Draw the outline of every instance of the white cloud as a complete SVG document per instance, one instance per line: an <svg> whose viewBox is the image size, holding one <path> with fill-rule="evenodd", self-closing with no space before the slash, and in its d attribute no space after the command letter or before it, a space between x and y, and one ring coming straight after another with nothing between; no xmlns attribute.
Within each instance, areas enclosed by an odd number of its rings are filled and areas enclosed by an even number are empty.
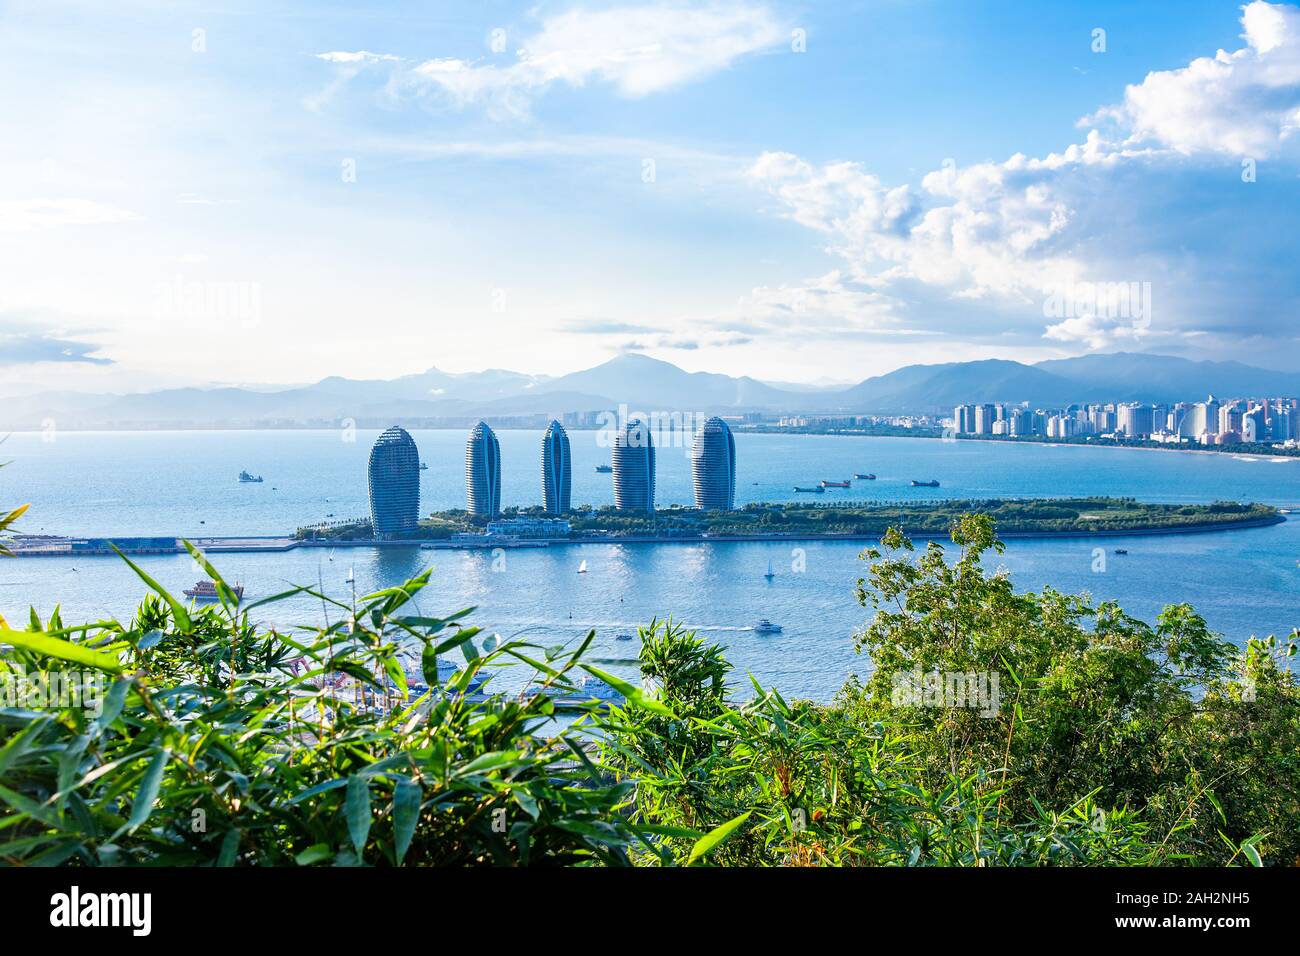
<svg viewBox="0 0 1300 956"><path fill-rule="evenodd" d="M1127 86L1122 104L1101 110L1084 121L1113 120L1128 130L1133 142L1152 142L1183 154L1211 152L1259 158L1275 155L1300 127L1300 8L1256 0L1243 8L1243 38L1248 45L1232 53L1219 50L1214 57L1200 57L1182 69L1152 72L1139 84Z"/></svg>
<svg viewBox="0 0 1300 956"><path fill-rule="evenodd" d="M735 0L714 0L704 3L676 3L597 10L575 9L543 19L540 31L523 41L512 62L504 65L447 57L429 59L394 74L390 91L440 94L457 107L483 103L494 115L526 115L533 99L555 83L577 88L592 83L608 84L625 97L639 97L677 87L724 70L741 58L771 48L788 39L788 31L767 8ZM363 54L318 54L339 64L357 62L336 58Z"/></svg>
<svg viewBox="0 0 1300 956"><path fill-rule="evenodd" d="M0 201L0 231L17 232L53 228L63 226L96 225L135 221L142 217L110 205L90 200L74 198L55 198Z"/></svg>
<svg viewBox="0 0 1300 956"><path fill-rule="evenodd" d="M844 262L846 288L882 294L872 308L894 316L927 311L920 321L949 322L952 309L933 309L937 296L951 304L983 302L1002 309L1002 328L1100 348L1122 341L1179 334L1177 304L1189 304L1207 277L1196 273L1194 254L1168 245L1169 225L1180 214L1177 207L1157 208L1155 216L1133 214L1134 208L1162 190L1170 170L1198 159L1212 168L1222 166L1224 153L1264 156L1278 151L1300 123L1300 8L1255 2L1243 8L1244 49L1195 61L1184 70L1149 74L1142 84L1128 87L1123 104L1095 114L1116 128L1089 130L1084 141L1038 159L1017 153L1006 160L960 167L951 162L921 178L920 186L890 186L855 162L814 164L788 153L765 153L749 168L750 179L780 201L783 214L826 237L828 251ZM1140 324L1077 314L1043 328L1037 307L1054 291L1080 282L1160 282L1166 325L1152 329L1148 314ZM848 319L862 311L850 298L825 299ZM1235 168L1224 175L1228 189L1237 178Z"/></svg>
<svg viewBox="0 0 1300 956"><path fill-rule="evenodd" d="M378 54L362 50L360 51L334 51L316 54L316 58L337 64L356 65L365 65L383 62L395 62L400 61L400 57L387 54Z"/></svg>
<svg viewBox="0 0 1300 956"><path fill-rule="evenodd" d="M1046 328L1044 337L1052 340L1070 343L1082 343L1095 350L1116 346L1121 343L1132 343L1143 338L1147 330L1139 323L1127 323L1121 320L1103 318L1091 315L1067 318Z"/></svg>

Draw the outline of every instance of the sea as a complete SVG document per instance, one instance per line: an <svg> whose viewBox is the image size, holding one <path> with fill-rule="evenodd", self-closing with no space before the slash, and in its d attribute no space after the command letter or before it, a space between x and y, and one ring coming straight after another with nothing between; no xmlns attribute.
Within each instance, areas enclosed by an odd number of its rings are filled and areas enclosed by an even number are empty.
<svg viewBox="0 0 1300 956"><path fill-rule="evenodd" d="M871 618L854 594L865 571L861 541L598 544L498 551L422 550L416 547L310 549L215 556L223 577L244 584L247 603L304 584L343 600L396 584L432 566L431 584L414 601L420 613L436 617L468 606L485 633L551 647L597 632L590 655L616 674L635 676L636 628L669 616L726 647L738 693L749 693L750 677L789 696L828 701L851 674L869 674L871 661L854 651L853 637ZM1131 614L1152 622L1165 604L1190 602L1217 631L1238 644L1253 635L1289 635L1300 623L1300 460L1227 454L842 435L736 434L737 501L900 502L957 498L1127 496L1150 502L1258 501L1297 511L1287 522L1270 527L1175 535L1012 540L988 568L1005 568L1020 591L1052 588L1118 602ZM366 458L377 431L322 429L11 433L0 446L0 508L30 504L18 531L78 536L232 536L288 534L300 525L367 514ZM57 603L65 622L129 617L147 588L116 556L0 559L0 613L17 625L33 606L44 620ZM423 511L463 507L465 430L412 430L427 470L420 472ZM500 430L504 505L541 503L540 431ZM608 432L571 430L574 503L612 504L612 477L594 469L609 460ZM656 441L658 506L691 505L689 436L665 432ZM267 624L311 626L333 618L337 611L314 597L300 596L252 611ZM175 594L205 575L187 555L141 557L138 563ZM878 476L816 496L795 494L793 487L851 478L855 472ZM763 617L781 626L778 634L757 634L751 626ZM244 469L263 476L261 484L236 481ZM939 480L939 488L913 488L911 480Z"/></svg>

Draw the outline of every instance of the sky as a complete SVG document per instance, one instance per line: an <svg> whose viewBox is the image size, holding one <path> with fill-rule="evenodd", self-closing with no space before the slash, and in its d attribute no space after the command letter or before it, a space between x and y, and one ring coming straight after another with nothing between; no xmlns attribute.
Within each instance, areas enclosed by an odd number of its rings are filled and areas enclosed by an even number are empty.
<svg viewBox="0 0 1300 956"><path fill-rule="evenodd" d="M491 368L560 375L633 350L697 369L785 382L852 382L908 364L1001 358L1030 362L1093 352L1144 351L1300 370L1295 222L1300 208L1300 7L1260 2L969 2L949 0L460 3L231 0L224 2L0 2L0 390L134 391L181 384L278 384Z"/></svg>

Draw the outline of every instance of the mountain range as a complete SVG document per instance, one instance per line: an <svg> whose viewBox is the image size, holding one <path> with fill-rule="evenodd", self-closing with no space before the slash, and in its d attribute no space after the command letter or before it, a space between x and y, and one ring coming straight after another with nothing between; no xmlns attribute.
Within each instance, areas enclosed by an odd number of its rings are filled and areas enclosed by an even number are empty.
<svg viewBox="0 0 1300 956"><path fill-rule="evenodd" d="M848 387L781 386L744 376L685 371L672 364L637 353L625 353L597 366L554 378L495 369L472 373L448 373L435 369L390 380L362 380L333 376L312 384L269 389L231 387L170 389L119 395L61 391L20 394L0 399L0 428L12 429L121 427L262 427L336 424L348 418L364 427L394 423L455 425L479 418L502 421L613 409L622 404L644 411L893 414L947 413L958 403L1007 402L1053 407L1077 402L1112 401L1173 402L1203 400L1210 392L1221 397L1300 396L1300 374L1268 370L1233 362L1209 362L1143 353L1100 354L1028 364L1003 359L907 366Z"/></svg>

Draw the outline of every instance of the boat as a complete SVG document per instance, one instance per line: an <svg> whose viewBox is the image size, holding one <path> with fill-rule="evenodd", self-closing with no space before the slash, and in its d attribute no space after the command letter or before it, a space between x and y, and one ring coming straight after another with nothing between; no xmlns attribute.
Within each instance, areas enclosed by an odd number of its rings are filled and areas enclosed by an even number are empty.
<svg viewBox="0 0 1300 956"><path fill-rule="evenodd" d="M767 570L764 576L769 581L774 578L774 573L772 563L770 559L769 560Z"/></svg>
<svg viewBox="0 0 1300 956"><path fill-rule="evenodd" d="M781 626L775 624L764 618L756 622L751 629L756 633L762 634L773 633L780 633L782 630Z"/></svg>
<svg viewBox="0 0 1300 956"><path fill-rule="evenodd" d="M600 473L611 473L613 470L611 465L595 465L595 472Z"/></svg>
<svg viewBox="0 0 1300 956"><path fill-rule="evenodd" d="M795 486L793 490L798 493L816 493L820 494L825 492L825 488L820 486L810 487L805 487Z"/></svg>
<svg viewBox="0 0 1300 956"><path fill-rule="evenodd" d="M193 587L182 591L187 596L198 602L217 601L221 598L216 589L215 581L207 580L199 580ZM237 602L242 600L244 589L243 584L235 584L229 588L235 596Z"/></svg>
<svg viewBox="0 0 1300 956"><path fill-rule="evenodd" d="M634 639L634 635L627 633L618 633L615 639L618 641L630 641Z"/></svg>
<svg viewBox="0 0 1300 956"><path fill-rule="evenodd" d="M259 475L253 475L245 470L241 470L238 477L238 481L245 483L259 483L263 482L263 477Z"/></svg>
<svg viewBox="0 0 1300 956"><path fill-rule="evenodd" d="M1113 551L1117 555L1128 555L1128 550L1126 549L1118 548Z"/></svg>
<svg viewBox="0 0 1300 956"><path fill-rule="evenodd" d="M856 480L876 480L876 475L873 473L855 473L852 477Z"/></svg>
<svg viewBox="0 0 1300 956"><path fill-rule="evenodd" d="M419 470L428 470L429 465L425 462L421 462L419 466Z"/></svg>
<svg viewBox="0 0 1300 956"><path fill-rule="evenodd" d="M577 573L581 574L583 573L587 573L587 562L584 558L580 563Z"/></svg>
<svg viewBox="0 0 1300 956"><path fill-rule="evenodd" d="M824 488L850 488L850 481L834 481L822 480L819 485Z"/></svg>
<svg viewBox="0 0 1300 956"><path fill-rule="evenodd" d="M911 485L914 487L940 487L939 481L935 480L923 481L911 480Z"/></svg>

